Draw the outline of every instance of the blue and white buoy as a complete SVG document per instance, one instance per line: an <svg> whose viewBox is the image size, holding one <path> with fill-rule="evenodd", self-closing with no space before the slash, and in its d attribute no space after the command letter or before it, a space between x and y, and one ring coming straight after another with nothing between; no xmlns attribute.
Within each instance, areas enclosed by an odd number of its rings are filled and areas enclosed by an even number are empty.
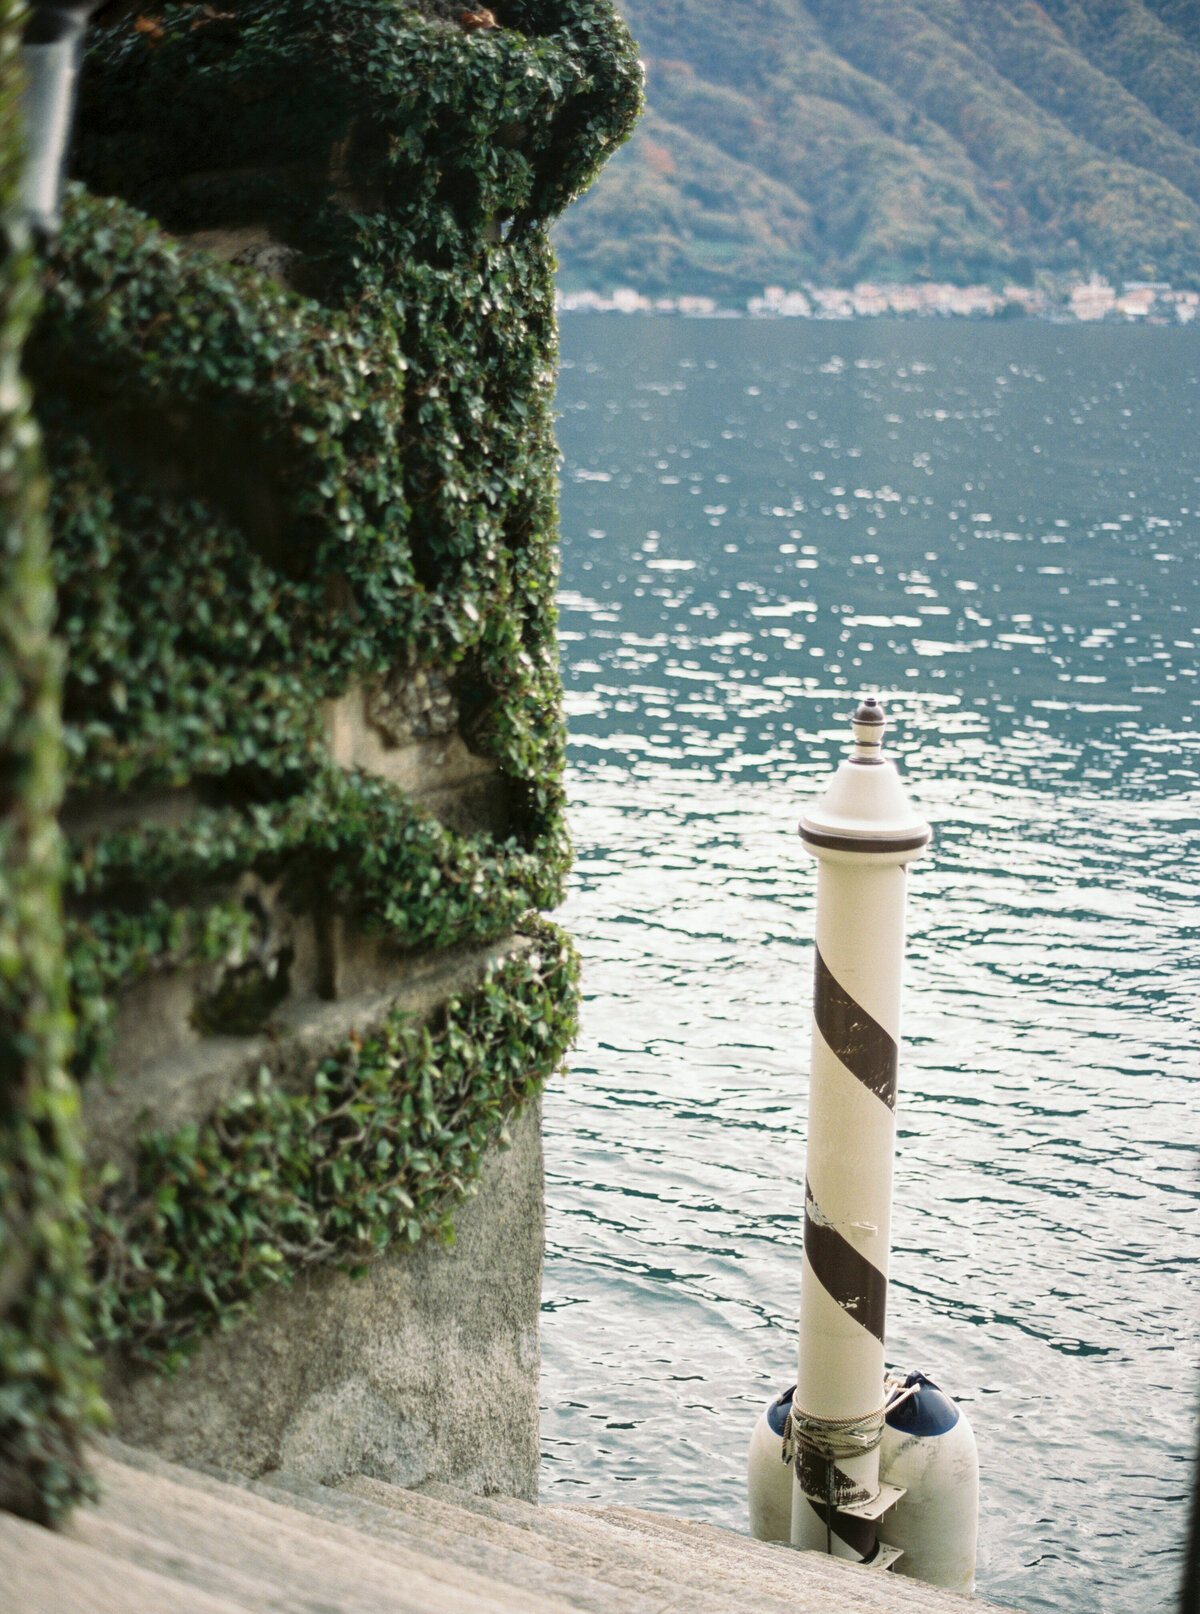
<svg viewBox="0 0 1200 1614"><path fill-rule="evenodd" d="M920 1372L887 1375L883 1437L879 1449L880 1482L903 1492L876 1524L879 1542L901 1556L893 1558L893 1572L969 1596L974 1587L978 1524L978 1462L975 1438L966 1414L931 1378ZM764 1408L750 1442L748 1484L751 1534L759 1540L790 1542L793 1488L792 1455L787 1444L793 1389L789 1387Z"/></svg>
<svg viewBox="0 0 1200 1614"><path fill-rule="evenodd" d="M880 1456L881 1479L905 1492L879 1523L879 1538L904 1553L894 1571L949 1590L969 1594L974 1588L978 1524L979 1474L975 1436L965 1413L935 1382L920 1372L911 1372L901 1380L892 1377Z"/></svg>

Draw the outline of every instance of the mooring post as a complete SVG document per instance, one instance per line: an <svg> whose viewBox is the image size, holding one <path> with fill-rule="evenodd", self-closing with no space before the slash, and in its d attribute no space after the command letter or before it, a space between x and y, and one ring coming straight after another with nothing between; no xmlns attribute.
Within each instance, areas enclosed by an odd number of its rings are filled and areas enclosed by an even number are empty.
<svg viewBox="0 0 1200 1614"><path fill-rule="evenodd" d="M826 792L806 813L799 828L806 847L818 860L815 976L797 1384L789 1424L787 1449L794 1454L791 1544L881 1566L898 1554L877 1541L877 1519L902 1493L879 1482L879 1448L884 1422L884 1355L906 877L905 866L929 844L931 829L911 805L895 765L882 756L884 710L872 696L862 703L852 718L854 745Z"/></svg>

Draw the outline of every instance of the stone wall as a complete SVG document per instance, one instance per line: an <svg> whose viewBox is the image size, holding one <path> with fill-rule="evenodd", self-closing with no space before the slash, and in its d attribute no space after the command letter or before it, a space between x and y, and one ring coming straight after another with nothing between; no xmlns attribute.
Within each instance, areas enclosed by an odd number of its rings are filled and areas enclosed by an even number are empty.
<svg viewBox="0 0 1200 1614"><path fill-rule="evenodd" d="M78 1097L66 1069L70 1038L60 900L62 850L55 823L63 782L60 716L61 658L52 636L54 606L41 460L29 395L19 369L21 349L36 307L32 245L12 218L22 155L18 107L17 43L24 10L12 0L0 0L0 428L0 920L0 1506L48 1523L57 1521L87 1486L81 1441L99 1411L94 1367L89 1358Z"/></svg>
<svg viewBox="0 0 1200 1614"><path fill-rule="evenodd" d="M383 1254L360 1279L321 1269L299 1277L293 1289L265 1294L254 1317L233 1334L206 1341L178 1379L166 1379L149 1369L110 1376L107 1394L120 1431L172 1459L258 1476L278 1469L328 1484L358 1472L407 1487L435 1478L469 1491L538 1498L538 1333L544 1226L540 1107L534 1102L513 1122L511 1148L488 1151L474 1198L457 1208L453 1246L425 1239L410 1252Z"/></svg>
<svg viewBox="0 0 1200 1614"><path fill-rule="evenodd" d="M93 30L62 235L41 266L42 312L26 348L50 475L59 634L66 647L65 949L88 1150L86 1198L97 1343L119 1432L170 1454L255 1473L282 1466L327 1479L355 1470L534 1495L542 1202L537 1095L571 1044L577 989L570 943L540 916L559 902L568 859L560 775L564 742L555 639L554 287L545 227L627 134L641 97L634 47L606 0L512 0L495 27L464 31L442 7L374 0L228 0L220 9L171 0L150 16L106 6Z"/></svg>

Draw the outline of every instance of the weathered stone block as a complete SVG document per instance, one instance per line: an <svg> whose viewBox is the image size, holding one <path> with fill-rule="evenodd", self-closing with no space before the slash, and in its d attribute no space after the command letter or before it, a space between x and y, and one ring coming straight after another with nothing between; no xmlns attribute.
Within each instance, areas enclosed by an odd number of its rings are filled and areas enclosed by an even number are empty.
<svg viewBox="0 0 1200 1614"><path fill-rule="evenodd" d="M338 699L325 702L326 724L330 755L342 768L362 770L384 779L416 800L447 827L462 833L485 831L501 838L512 831L509 788L495 762L470 750L457 728L458 708L443 680L427 670L417 669L408 676L369 690L356 685Z"/></svg>
<svg viewBox="0 0 1200 1614"><path fill-rule="evenodd" d="M332 1003L307 995L280 1007L267 1030L256 1036L201 1036L193 1031L186 1040L170 1040L174 1031L185 1024L194 971L152 978L131 992L121 1010L132 1022L137 1011L147 1018L136 1039L117 1043L114 1075L89 1081L81 1092L89 1158L95 1167L111 1164L124 1173L132 1169L138 1137L150 1131L172 1131L189 1123L199 1123L252 1083L264 1066L278 1083L294 1091L306 1086L320 1062L334 1054L352 1032L365 1039L376 1035L397 1006L419 1020L430 1016L448 997L477 989L488 967L528 947L525 938L510 938L487 947L410 958L377 979L359 978L360 989ZM152 1017L161 1011L165 1019L157 1030ZM158 1037L169 1039L159 1050Z"/></svg>
<svg viewBox="0 0 1200 1614"><path fill-rule="evenodd" d="M511 1124L512 1148L489 1151L476 1196L456 1211L456 1242L449 1247L427 1238L410 1251L392 1249L356 1280L329 1270L312 1271L261 1297L255 1316L232 1333L207 1340L176 1379L114 1366L105 1385L118 1433L173 1460L217 1466L254 1477L278 1469L328 1484L358 1472L407 1487L436 1479L479 1494L499 1492L536 1500L538 1460L538 1332L544 1223L540 1104L532 1100Z"/></svg>

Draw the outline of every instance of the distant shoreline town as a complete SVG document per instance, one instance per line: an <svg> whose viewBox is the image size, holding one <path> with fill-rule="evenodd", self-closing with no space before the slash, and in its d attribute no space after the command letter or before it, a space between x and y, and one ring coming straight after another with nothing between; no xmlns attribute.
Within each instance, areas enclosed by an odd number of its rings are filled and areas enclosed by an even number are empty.
<svg viewBox="0 0 1200 1614"><path fill-rule="evenodd" d="M753 317L762 318L845 319L883 316L981 318L1031 317L1049 320L1089 322L1110 321L1163 325L1192 323L1200 310L1200 291L1178 290L1163 282L1127 281L1118 288L1096 275L1091 280L1036 287L1008 285L999 290L982 285L964 287L945 283L907 284L863 281L848 289L805 284L799 291L771 285L740 307L725 306L712 297L688 295L650 297L629 287L616 287L607 295L591 291L558 291L557 305L561 313L661 314L713 318Z"/></svg>

